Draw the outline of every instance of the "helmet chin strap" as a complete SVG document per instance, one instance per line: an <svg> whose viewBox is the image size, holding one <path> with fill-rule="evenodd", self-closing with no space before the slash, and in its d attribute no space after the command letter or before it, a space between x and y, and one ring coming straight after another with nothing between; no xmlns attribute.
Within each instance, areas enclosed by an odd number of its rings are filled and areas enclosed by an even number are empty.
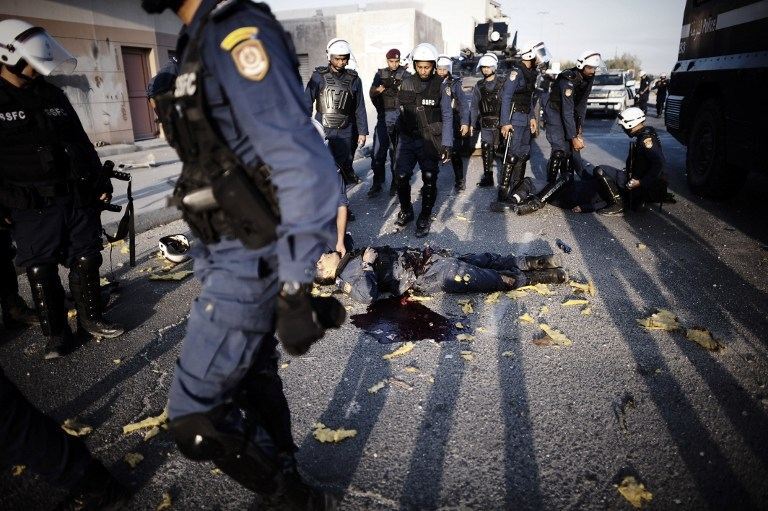
<svg viewBox="0 0 768 511"><path fill-rule="evenodd" d="M35 78L24 74L24 70L25 70L28 64L25 59L20 59L17 63L11 66L6 66L9 71L16 76L24 81L25 85L31 83Z"/></svg>

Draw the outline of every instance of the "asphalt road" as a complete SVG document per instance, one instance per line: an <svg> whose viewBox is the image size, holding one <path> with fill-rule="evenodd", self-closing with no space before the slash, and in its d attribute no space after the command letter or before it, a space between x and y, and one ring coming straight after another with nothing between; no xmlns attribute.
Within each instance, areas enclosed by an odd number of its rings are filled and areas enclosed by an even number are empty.
<svg viewBox="0 0 768 511"><path fill-rule="evenodd" d="M631 474L654 496L647 509L765 509L768 501L768 298L768 207L762 198L767 178L754 175L736 200L718 204L691 196L684 183L684 148L662 131L671 185L678 202L623 218L571 213L550 207L524 218L488 212L495 190L474 188L481 172L479 157L471 158L467 191L457 196L451 195L452 173L447 166L441 176L436 220L427 243L464 252L561 253L554 245L558 237L574 249L563 257L571 277L580 281L593 280L597 288L588 317L560 303L573 296L568 286L553 286L553 296L528 295L514 300L502 295L498 303L485 303L482 295L435 295L425 306L467 326L475 342L418 342L408 355L388 361L380 357L397 346L380 344L350 324L332 333L302 358L284 357L281 371L291 409L301 468L310 480L344 496L341 509L632 509L615 486ZM104 273L121 284L109 316L125 323L131 331L120 339L87 344L61 361L41 361L42 340L36 332L0 333L0 363L31 400L60 421L75 416L95 429L85 438L92 451L136 491L132 509L155 509L166 491L172 495L174 509L245 509L254 506L254 497L223 475L211 474L212 465L191 463L180 456L166 431L145 442L140 434L122 435L121 426L161 412L184 333L186 313L198 287L193 278L180 282L155 282L146 277L163 265L154 255L160 235L187 230L179 221L139 234L138 268L120 266L128 257L117 248L105 256ZM358 244L421 245L411 229L394 233L395 205L388 197L366 199L367 182L351 191L351 203L358 220L350 226ZM26 472L16 478L5 468L0 476L0 509L47 509L63 494ZM595 164L622 164L628 140L610 119L588 119L584 157ZM725 346L720 352L705 351L680 332L648 331L635 322L656 308L671 309L684 327L705 327ZM311 435L312 426L317 420L333 428L357 429L357 436L337 444L319 444ZM537 346L540 321L562 330L574 343L567 347ZM549 149L543 135L534 145L532 170L541 185ZM128 452L142 453L145 459L133 470L122 460ZM471 298L475 313L464 315L457 300ZM374 395L366 390L384 379L385 387ZM369 160L359 160L358 173L368 172ZM527 311L536 323L523 323L517 318ZM365 309L344 299L353 315ZM461 351L471 351L473 360L464 360Z"/></svg>

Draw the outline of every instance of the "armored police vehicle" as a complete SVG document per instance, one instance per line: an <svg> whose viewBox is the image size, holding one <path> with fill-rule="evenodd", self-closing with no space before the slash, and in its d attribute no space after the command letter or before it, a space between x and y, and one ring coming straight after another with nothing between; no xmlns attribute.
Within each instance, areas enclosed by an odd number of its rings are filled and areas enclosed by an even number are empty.
<svg viewBox="0 0 768 511"><path fill-rule="evenodd" d="M688 184L695 193L721 199L736 194L751 169L768 170L764 145L768 103L765 96L765 85L768 81L768 0L688 0L685 7L679 50L679 60L672 70L665 112L665 123L668 131L687 148L686 168Z"/></svg>

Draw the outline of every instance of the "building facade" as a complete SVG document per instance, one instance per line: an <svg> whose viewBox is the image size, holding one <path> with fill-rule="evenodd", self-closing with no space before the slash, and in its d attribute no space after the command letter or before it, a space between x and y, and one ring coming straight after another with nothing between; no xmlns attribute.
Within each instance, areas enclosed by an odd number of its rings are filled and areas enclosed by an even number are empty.
<svg viewBox="0 0 768 511"><path fill-rule="evenodd" d="M180 23L173 13L167 12L160 16L145 14L138 0L58 0L7 0L0 3L0 19L15 18L43 27L77 58L78 64L73 74L52 76L49 80L62 88L70 99L88 135L94 143L128 143L157 136L160 129L146 98L146 85L149 80L174 52Z"/></svg>

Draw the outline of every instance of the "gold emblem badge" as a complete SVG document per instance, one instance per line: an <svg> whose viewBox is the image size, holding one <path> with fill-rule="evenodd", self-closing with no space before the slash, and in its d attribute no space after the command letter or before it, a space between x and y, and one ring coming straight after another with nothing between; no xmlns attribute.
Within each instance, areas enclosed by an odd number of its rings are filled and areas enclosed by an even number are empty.
<svg viewBox="0 0 768 511"><path fill-rule="evenodd" d="M516 71L511 71L509 77L510 81L514 81L517 77L518 76L518 72Z"/></svg>
<svg viewBox="0 0 768 511"><path fill-rule="evenodd" d="M643 140L643 144L647 149L651 149L653 146L653 139L652 137L648 137Z"/></svg>
<svg viewBox="0 0 768 511"><path fill-rule="evenodd" d="M566 97L570 97L572 95L573 91L574 90L569 88L565 90L565 95Z"/></svg>
<svg viewBox="0 0 768 511"><path fill-rule="evenodd" d="M221 43L220 47L226 51L229 51L236 67L241 76L254 81L261 81L266 75L269 69L270 61L263 43L257 39L258 31L258 27L241 27L228 34Z"/></svg>

